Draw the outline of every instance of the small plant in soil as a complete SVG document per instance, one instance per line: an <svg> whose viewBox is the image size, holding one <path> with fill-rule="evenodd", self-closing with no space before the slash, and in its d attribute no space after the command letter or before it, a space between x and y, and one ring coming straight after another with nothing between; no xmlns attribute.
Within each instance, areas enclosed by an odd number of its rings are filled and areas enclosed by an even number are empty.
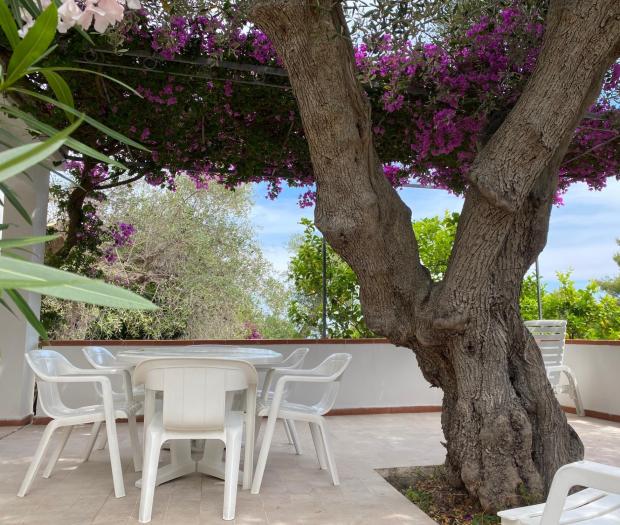
<svg viewBox="0 0 620 525"><path fill-rule="evenodd" d="M380 469L379 473L390 483L431 518L441 525L485 525L498 524L502 521L496 515L485 513L476 499L471 497L464 488L455 488L448 483L442 466L387 469ZM521 494L524 505L536 503L524 489Z"/></svg>

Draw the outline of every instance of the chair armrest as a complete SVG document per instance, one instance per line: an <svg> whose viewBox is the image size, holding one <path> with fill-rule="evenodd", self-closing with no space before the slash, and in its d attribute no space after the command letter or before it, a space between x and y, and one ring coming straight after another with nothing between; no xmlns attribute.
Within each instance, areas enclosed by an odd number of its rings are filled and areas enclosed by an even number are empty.
<svg viewBox="0 0 620 525"><path fill-rule="evenodd" d="M311 368L310 370L296 369L292 369L285 367L274 367L269 369L265 377L261 396L262 400L266 399L270 388L275 380L276 384L284 379L284 382L329 382L333 380L333 376L328 376L315 372Z"/></svg>
<svg viewBox="0 0 620 525"><path fill-rule="evenodd" d="M541 525L553 525L559 522L566 498L570 489L575 486L582 486L596 489L612 493L620 494L620 468L588 461L581 461L565 465L555 473L541 521Z"/></svg>
<svg viewBox="0 0 620 525"><path fill-rule="evenodd" d="M111 390L111 383L109 377L120 376L123 378L123 382L126 400L129 405L134 404L131 375L128 369L121 368L97 369L82 369L76 368L75 373L60 375L56 377L62 378L73 377L73 378L80 377L86 378L83 381L73 380L67 382L98 382L103 385L102 378L107 382Z"/></svg>
<svg viewBox="0 0 620 525"><path fill-rule="evenodd" d="M55 376L49 376L44 379L45 382L64 383L82 383L97 382L103 384L105 383L111 386L110 379L102 374L97 373L93 374L72 373L68 374L63 374ZM93 370L94 373L99 371Z"/></svg>
<svg viewBox="0 0 620 525"><path fill-rule="evenodd" d="M558 372L562 372L570 374L572 374L572 370L566 365L554 365L550 366L545 366L545 369L547 373Z"/></svg>

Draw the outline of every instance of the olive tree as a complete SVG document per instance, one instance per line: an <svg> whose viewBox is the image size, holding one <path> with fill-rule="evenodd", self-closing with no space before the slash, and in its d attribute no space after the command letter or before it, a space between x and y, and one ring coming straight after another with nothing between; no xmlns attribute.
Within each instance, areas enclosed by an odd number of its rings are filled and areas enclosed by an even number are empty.
<svg viewBox="0 0 620 525"><path fill-rule="evenodd" d="M469 173L465 201L446 275L437 283L420 261L417 241L411 226L411 213L386 178L375 146L369 101L356 75L355 57L342 5L328 0L254 0L249 18L269 36L286 68L301 117L317 187L315 222L336 252L351 266L359 279L361 303L368 328L398 344L412 349L427 380L444 391L442 423L447 449L446 467L453 482L462 484L489 510L517 504L520 486L534 493L544 494L558 466L583 457L583 445L566 418L548 383L540 353L520 318L518 301L522 278L545 245L553 198L558 182L558 170L577 125L600 92L604 74L620 54L620 4L615 0L551 0L546 16L544 37L534 70L516 103L476 156Z"/></svg>

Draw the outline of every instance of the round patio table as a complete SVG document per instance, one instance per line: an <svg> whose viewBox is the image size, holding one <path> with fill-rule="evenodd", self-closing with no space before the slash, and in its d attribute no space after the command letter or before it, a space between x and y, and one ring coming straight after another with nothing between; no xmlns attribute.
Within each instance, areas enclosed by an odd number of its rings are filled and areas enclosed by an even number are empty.
<svg viewBox="0 0 620 525"><path fill-rule="evenodd" d="M137 349L120 351L116 355L117 359L126 364L134 366L147 359L171 357L206 357L223 358L243 360L249 362L257 368L269 368L273 365L279 364L283 359L282 354L266 348L233 347L219 346L187 346L185 347L158 347Z"/></svg>
<svg viewBox="0 0 620 525"><path fill-rule="evenodd" d="M167 347L126 350L117 353L116 357L121 362L128 365L135 366L145 360L169 357L207 357L236 359L249 362L258 369L268 369L282 362L283 358L282 354L266 348L233 347L219 346L204 347L200 346L188 346L186 347ZM156 483L158 485L193 472L199 472L224 480L224 468L223 457L224 445L221 441L206 440L203 455L201 461L194 461L191 456L191 442L187 440L172 440L170 443L171 463L159 468ZM141 480L137 480L136 486L141 487Z"/></svg>

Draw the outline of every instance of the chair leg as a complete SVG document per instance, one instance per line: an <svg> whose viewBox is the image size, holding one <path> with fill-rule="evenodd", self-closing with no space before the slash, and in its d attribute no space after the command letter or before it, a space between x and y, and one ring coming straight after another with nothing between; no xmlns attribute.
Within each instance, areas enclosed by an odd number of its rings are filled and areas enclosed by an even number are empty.
<svg viewBox="0 0 620 525"><path fill-rule="evenodd" d="M284 426L287 437L288 443L290 444L294 444L293 441L293 440L289 427L288 420L284 420Z"/></svg>
<svg viewBox="0 0 620 525"><path fill-rule="evenodd" d="M142 472L141 494L140 498L139 515L139 523L147 523L151 521L152 509L158 469L160 451L162 443L158 436L154 436L152 432L147 431L145 435L145 442Z"/></svg>
<svg viewBox="0 0 620 525"><path fill-rule="evenodd" d="M46 426L34 456L27 471L23 481L18 492L18 497L24 497L29 490L37 472L42 462L45 453L47 449L54 431L59 427L54 420Z"/></svg>
<svg viewBox="0 0 620 525"><path fill-rule="evenodd" d="M323 470L327 470L326 456L320 429L318 424L310 422L309 425L317 456L320 468Z"/></svg>
<svg viewBox="0 0 620 525"><path fill-rule="evenodd" d="M332 478L333 483L336 487L340 484L339 477L334 457L333 452L330 446L328 435L325 426L322 421L319 425L320 432L322 437L326 455L328 467Z"/></svg>
<svg viewBox="0 0 620 525"><path fill-rule="evenodd" d="M63 451L65 447L70 435L73 428L72 426L67 426L62 429L60 439L57 444L50 457L46 468L43 474L43 478L49 478Z"/></svg>
<svg viewBox="0 0 620 525"><path fill-rule="evenodd" d="M570 395L572 398L575 405L576 410L576 414L581 417L585 417L585 412L582 401L577 382L572 372L565 372L568 380L569 381Z"/></svg>
<svg viewBox="0 0 620 525"><path fill-rule="evenodd" d="M258 459L255 471L254 479L252 484L251 493L255 495L259 493L265 468L266 466L268 456L271 443L275 429L276 421L276 417L268 417Z"/></svg>
<svg viewBox="0 0 620 525"><path fill-rule="evenodd" d="M224 504L223 502L223 520L233 520L235 516L236 501L239 469L241 448L241 432L231 433L227 434L226 448L225 471Z"/></svg>
<svg viewBox="0 0 620 525"><path fill-rule="evenodd" d="M259 440L260 432L262 424L264 418L261 416L257 416L255 419L255 430L254 428L255 436L255 446L259 444Z"/></svg>
<svg viewBox="0 0 620 525"><path fill-rule="evenodd" d="M110 459L115 495L116 498L125 497L125 490L123 481L123 477L118 440L114 416L110 416L106 415L106 431L108 443L108 450Z"/></svg>
<svg viewBox="0 0 620 525"><path fill-rule="evenodd" d="M102 425L102 421L98 421L93 424L89 440L82 459L83 463L84 462L88 461L91 455Z"/></svg>
<svg viewBox="0 0 620 525"><path fill-rule="evenodd" d="M285 428L288 428L291 437L292 443L295 449L297 455L301 455L302 451L300 442L294 420L284 420Z"/></svg>
<svg viewBox="0 0 620 525"><path fill-rule="evenodd" d="M101 438L98 444L96 444L95 449L96 450L103 450L106 448L107 440L107 434L105 431L101 436Z"/></svg>
<svg viewBox="0 0 620 525"><path fill-rule="evenodd" d="M141 448L138 436L137 426L136 419L135 415L128 415L128 425L131 443L134 467L135 472L139 472L142 467Z"/></svg>

